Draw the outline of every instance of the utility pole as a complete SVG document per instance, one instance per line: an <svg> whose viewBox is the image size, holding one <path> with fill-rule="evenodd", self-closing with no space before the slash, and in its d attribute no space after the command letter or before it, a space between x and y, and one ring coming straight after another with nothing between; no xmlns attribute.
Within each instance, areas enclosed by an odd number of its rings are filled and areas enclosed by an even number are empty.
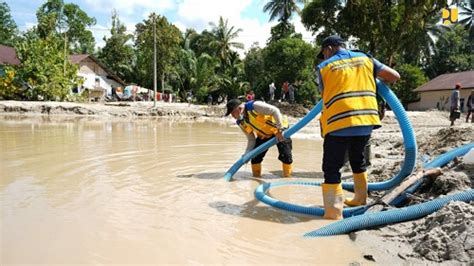
<svg viewBox="0 0 474 266"><path fill-rule="evenodd" d="M154 40L153 44L154 48L154 80L153 84L154 88L154 108L158 107L157 106L157 71L156 52L156 15L154 12L153 17L153 36Z"/></svg>
<svg viewBox="0 0 474 266"><path fill-rule="evenodd" d="M67 49L67 31L64 31L64 54L63 69L63 73L64 77L66 75ZM61 32L62 30L60 26L62 15L63 17L64 7L64 2L63 5L61 7L60 13L58 17L58 22L57 20L59 31L59 35L61 35Z"/></svg>

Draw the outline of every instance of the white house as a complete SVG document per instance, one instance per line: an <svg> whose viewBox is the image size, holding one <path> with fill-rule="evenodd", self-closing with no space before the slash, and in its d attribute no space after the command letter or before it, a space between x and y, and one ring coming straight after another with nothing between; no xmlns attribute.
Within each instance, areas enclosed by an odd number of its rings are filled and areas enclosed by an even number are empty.
<svg viewBox="0 0 474 266"><path fill-rule="evenodd" d="M419 101L408 104L408 110L425 110L432 109L449 110L449 98L452 90L458 82L461 86L460 94L461 102L466 102L473 89L474 91L474 70L467 71L440 75L414 90L414 92L418 93L420 97Z"/></svg>
<svg viewBox="0 0 474 266"><path fill-rule="evenodd" d="M78 92L80 92L86 89L93 91L100 91L105 92L105 95L112 96L112 87L116 88L120 87L124 88L126 84L122 79L109 69L96 58L94 56L86 54L81 54L77 55L71 55L69 58L71 63L79 65L78 76L83 78L84 82Z"/></svg>

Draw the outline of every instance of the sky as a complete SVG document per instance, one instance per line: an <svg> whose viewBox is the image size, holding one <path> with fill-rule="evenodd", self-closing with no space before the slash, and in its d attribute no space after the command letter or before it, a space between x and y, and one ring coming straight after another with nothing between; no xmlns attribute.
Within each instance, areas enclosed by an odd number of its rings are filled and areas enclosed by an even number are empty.
<svg viewBox="0 0 474 266"><path fill-rule="evenodd" d="M217 23L220 16L228 20L230 25L243 30L236 41L243 43L246 51L254 42L258 42L259 46L263 47L270 36L270 28L278 23L277 21L269 22L269 14L263 12L263 7L267 1L263 0L75 0L71 1L65 0L65 3L73 3L77 5L89 15L97 20L96 25L90 28L94 35L97 47L103 47L105 43L102 37L110 35L112 9L116 10L120 19L132 34L137 23L143 21L151 12L155 12L165 17L183 32L188 28L192 28L199 32L205 29L211 29L209 22ZM21 31L25 31L37 24L36 11L47 0L5 0L10 8L12 16ZM305 41L310 42L314 41L314 36L304 28L298 15L294 14L291 21L295 26L296 32L301 33Z"/></svg>

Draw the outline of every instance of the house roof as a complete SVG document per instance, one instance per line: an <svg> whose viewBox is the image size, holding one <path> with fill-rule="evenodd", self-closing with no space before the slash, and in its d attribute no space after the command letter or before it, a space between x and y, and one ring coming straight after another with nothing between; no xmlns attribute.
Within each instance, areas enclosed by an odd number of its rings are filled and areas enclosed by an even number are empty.
<svg viewBox="0 0 474 266"><path fill-rule="evenodd" d="M88 58L89 58L96 63L108 73L108 75L122 85L125 86L126 84L124 81L111 70L97 59L93 56L88 54L77 54L73 55L70 55L69 58L70 62L74 64L78 64L84 60Z"/></svg>
<svg viewBox="0 0 474 266"><path fill-rule="evenodd" d="M441 75L433 79L414 90L416 92L438 91L443 90L450 90L454 88L456 83L460 83L463 89L470 89L474 88L474 70L469 70L471 71L467 71Z"/></svg>
<svg viewBox="0 0 474 266"><path fill-rule="evenodd" d="M19 59L17 58L16 51L14 48L8 46L0 45L0 64L19 65L20 63Z"/></svg>

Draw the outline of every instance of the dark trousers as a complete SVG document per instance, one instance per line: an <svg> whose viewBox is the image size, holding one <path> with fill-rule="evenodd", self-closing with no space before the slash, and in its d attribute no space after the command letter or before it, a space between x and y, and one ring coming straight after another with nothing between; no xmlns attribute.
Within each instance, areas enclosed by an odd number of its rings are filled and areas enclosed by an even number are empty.
<svg viewBox="0 0 474 266"><path fill-rule="evenodd" d="M291 164L293 162L292 157L292 142L291 138L287 138L285 141L277 143L277 146L279 153L278 159L283 163L287 164ZM252 159L251 162L253 164L258 164L262 162L268 150L265 150L257 156ZM257 137L256 140L255 148L263 144L271 139L272 138L262 139Z"/></svg>
<svg viewBox="0 0 474 266"><path fill-rule="evenodd" d="M332 184L337 184L341 182L341 175L339 171L343 165L346 152L348 152L350 165L353 173L361 173L367 171L366 160L364 154L364 148L367 144L371 136L353 136L347 137L326 135L324 139L323 150L323 164L322 166L324 174L325 183Z"/></svg>

